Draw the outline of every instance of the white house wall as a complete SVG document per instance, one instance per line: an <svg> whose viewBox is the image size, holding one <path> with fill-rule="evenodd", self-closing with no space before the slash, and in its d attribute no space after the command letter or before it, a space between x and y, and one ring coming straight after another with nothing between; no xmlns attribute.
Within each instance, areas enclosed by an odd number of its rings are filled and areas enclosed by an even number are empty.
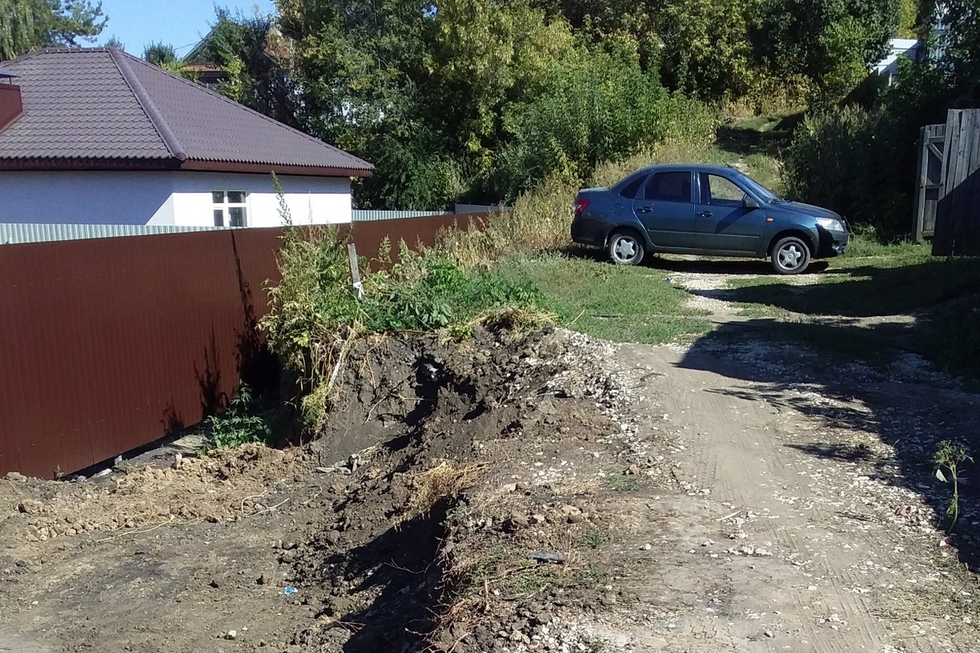
<svg viewBox="0 0 980 653"><path fill-rule="evenodd" d="M0 223L169 225L192 226L210 226L214 225L212 191L246 191L247 226L275 226L281 224L278 199L270 175L258 174L191 172L60 172L0 172ZM280 181L294 224L327 223L346 223L351 221L350 181L346 178L280 176Z"/></svg>
<svg viewBox="0 0 980 653"><path fill-rule="evenodd" d="M47 224L70 223L108 224L173 224L174 218L169 201L172 194L171 173L111 172L0 172L0 223L42 223Z"/></svg>
<svg viewBox="0 0 980 653"><path fill-rule="evenodd" d="M227 173L187 172L174 172L173 177L173 208L175 224L194 226L213 225L213 209L212 191L247 191L247 225L257 227L281 225L278 197L275 192L271 175ZM351 219L350 181L346 178L332 178L280 176L279 180L294 224L350 223Z"/></svg>

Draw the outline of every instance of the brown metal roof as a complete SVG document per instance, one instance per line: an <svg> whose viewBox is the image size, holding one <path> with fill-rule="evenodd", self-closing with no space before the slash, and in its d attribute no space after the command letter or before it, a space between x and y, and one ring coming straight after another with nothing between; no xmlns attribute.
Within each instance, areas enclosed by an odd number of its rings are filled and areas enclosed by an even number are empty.
<svg viewBox="0 0 980 653"><path fill-rule="evenodd" d="M35 52L3 64L16 75L23 94L24 114L0 134L0 169L90 169L158 167L251 172L279 172L323 176L369 176L373 167L369 163L197 85L114 48L50 49Z"/></svg>

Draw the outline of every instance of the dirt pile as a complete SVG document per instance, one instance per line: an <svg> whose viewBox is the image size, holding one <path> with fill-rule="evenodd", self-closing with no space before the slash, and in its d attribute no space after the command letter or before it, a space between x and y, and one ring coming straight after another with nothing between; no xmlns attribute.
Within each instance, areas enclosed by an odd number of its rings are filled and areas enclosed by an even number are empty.
<svg viewBox="0 0 980 653"><path fill-rule="evenodd" d="M89 532L107 532L145 528L164 524L207 520L212 522L234 520L244 515L263 511L274 505L280 484L293 480L295 463L307 456L300 450L280 451L254 445L248 445L235 451L225 450L200 458L185 458L165 468L133 467L121 462L112 474L100 479L82 482L44 481L12 474L0 482L0 541L32 543Z"/></svg>
<svg viewBox="0 0 980 653"><path fill-rule="evenodd" d="M618 599L608 577L616 557L599 559L595 551L615 525L595 508L601 495L638 488L658 467L631 423L617 418L619 405L629 397L624 380L610 374L602 363L615 349L560 330L518 338L483 332L461 344L434 339L384 339L365 344L354 355L332 405L333 417L312 450L319 458L319 470L336 477L327 496L318 499L323 518L303 545L283 555L295 564L295 582L322 604L317 623L297 636L294 644L325 651L434 650L462 652L496 650L576 650L589 636L564 615L591 612Z"/></svg>
<svg viewBox="0 0 980 653"><path fill-rule="evenodd" d="M114 604L94 613L107 632L136 627L136 639L119 639L118 650L141 646L163 632L182 650L170 631L177 622L195 647L230 629L237 629L236 645L283 651L581 651L602 639L602 615L633 601L628 579L637 559L653 555L639 542L620 547L646 515L624 516L621 500L641 498L670 479L656 425L639 433L632 408L650 379L649 370L624 368L616 346L557 329L523 335L479 330L467 342L447 342L434 337L389 337L363 341L351 354L330 399L330 420L316 441L283 452L253 445L198 457L150 456L151 465L121 463L107 476L81 481L42 481L15 476L0 481L0 580L15 590L1 607L28 619L36 601L55 595L72 578L58 610L75 609L101 594L107 573L119 588ZM148 605L165 617L151 625L138 623ZM220 612L195 612L198 602L221 604ZM104 631L91 628L84 645L96 645ZM52 633L62 627L53 607L48 622Z"/></svg>

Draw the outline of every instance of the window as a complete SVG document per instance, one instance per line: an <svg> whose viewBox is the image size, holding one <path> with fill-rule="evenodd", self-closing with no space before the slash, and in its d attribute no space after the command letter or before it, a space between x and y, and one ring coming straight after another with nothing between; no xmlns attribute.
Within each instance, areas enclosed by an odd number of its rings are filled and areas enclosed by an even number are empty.
<svg viewBox="0 0 980 653"><path fill-rule="evenodd" d="M723 206L740 206L746 194L741 188L731 181L721 176L702 173L700 177L702 203Z"/></svg>
<svg viewBox="0 0 980 653"><path fill-rule="evenodd" d="M691 202L691 174L687 172L663 172L654 174L644 190L644 199L655 201L682 202L687 203Z"/></svg>
<svg viewBox="0 0 980 653"><path fill-rule="evenodd" d="M239 227L246 226L246 203L247 193L243 191L212 191L214 225Z"/></svg>
<svg viewBox="0 0 980 653"><path fill-rule="evenodd" d="M646 175L639 175L627 184L620 193L621 196L628 199L635 199L642 184L646 179Z"/></svg>

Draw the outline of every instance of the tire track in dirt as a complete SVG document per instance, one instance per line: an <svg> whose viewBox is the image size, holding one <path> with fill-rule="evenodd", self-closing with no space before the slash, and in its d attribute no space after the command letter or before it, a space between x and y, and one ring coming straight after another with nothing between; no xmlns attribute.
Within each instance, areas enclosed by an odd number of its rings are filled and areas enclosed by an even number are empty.
<svg viewBox="0 0 980 653"><path fill-rule="evenodd" d="M744 370L725 370L736 363L710 353L637 345L629 347L630 359L661 374L657 400L674 428L677 477L686 491L659 506L657 519L672 516L674 550L666 554L647 586L648 598L664 608L664 593L655 588L677 571L682 578L699 578L700 597L662 611L659 627L670 647L643 649L711 653L725 651L753 653L789 650L817 653L967 651L954 643L955 628L943 628L949 622L938 620L917 627L882 617L883 602L879 592L868 588L867 564L901 568L901 538L876 525L854 530L837 527L835 520L840 513L859 515L863 498L850 487L823 488L821 479L838 475L843 461L809 456L799 450L820 426L812 417L774 402L765 384L732 379L744 377ZM712 595L704 578L728 587L727 596Z"/></svg>

